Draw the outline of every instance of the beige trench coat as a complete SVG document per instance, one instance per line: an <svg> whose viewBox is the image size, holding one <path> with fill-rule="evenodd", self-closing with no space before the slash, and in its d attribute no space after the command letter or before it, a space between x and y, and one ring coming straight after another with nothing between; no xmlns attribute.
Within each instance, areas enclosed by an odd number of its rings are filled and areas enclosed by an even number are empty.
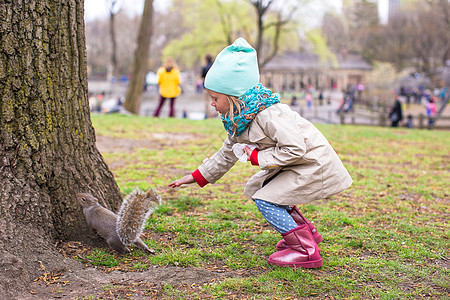
<svg viewBox="0 0 450 300"><path fill-rule="evenodd" d="M253 199L259 199L278 204L287 205L303 204L315 200L322 199L340 192L348 188L352 183L352 179L339 158L329 143L320 131L311 123L292 110L286 104L275 104L259 113L243 134L238 137L228 136L222 147L214 156L206 159L198 169L204 178L210 183L214 183L219 179L236 163L237 159L232 150L234 143L256 144L258 151L258 161L261 171L250 178L243 193Z"/></svg>

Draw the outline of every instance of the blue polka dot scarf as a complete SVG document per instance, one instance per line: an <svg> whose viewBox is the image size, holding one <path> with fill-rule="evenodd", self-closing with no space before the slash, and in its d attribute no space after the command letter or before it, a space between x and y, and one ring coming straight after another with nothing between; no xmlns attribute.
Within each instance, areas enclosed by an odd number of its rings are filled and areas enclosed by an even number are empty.
<svg viewBox="0 0 450 300"><path fill-rule="evenodd" d="M228 133L234 136L239 136L246 130L250 123L256 116L260 112L274 104L280 103L279 95L273 93L259 83L259 84L247 90L239 99L243 101L241 105L241 111L240 115L236 106L234 106L234 116L232 121L228 116L222 116L222 121L225 128Z"/></svg>

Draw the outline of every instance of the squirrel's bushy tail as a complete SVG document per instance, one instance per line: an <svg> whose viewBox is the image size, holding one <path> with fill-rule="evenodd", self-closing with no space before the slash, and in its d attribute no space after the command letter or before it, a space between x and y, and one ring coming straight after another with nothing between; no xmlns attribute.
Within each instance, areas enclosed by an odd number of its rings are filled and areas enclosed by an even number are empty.
<svg viewBox="0 0 450 300"><path fill-rule="evenodd" d="M125 198L118 214L117 227L117 233L124 244L129 245L135 242L137 238L141 235L143 228L144 230L145 223L148 218L161 203L161 197L153 188L145 192L137 188Z"/></svg>

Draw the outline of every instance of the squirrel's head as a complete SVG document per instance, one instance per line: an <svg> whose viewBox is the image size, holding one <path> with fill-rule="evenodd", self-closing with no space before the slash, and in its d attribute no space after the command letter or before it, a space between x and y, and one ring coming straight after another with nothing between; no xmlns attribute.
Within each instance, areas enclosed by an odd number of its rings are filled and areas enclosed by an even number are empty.
<svg viewBox="0 0 450 300"><path fill-rule="evenodd" d="M76 199L79 204L83 207L88 207L90 206L98 203L98 200L90 194L88 193L77 193L76 195Z"/></svg>

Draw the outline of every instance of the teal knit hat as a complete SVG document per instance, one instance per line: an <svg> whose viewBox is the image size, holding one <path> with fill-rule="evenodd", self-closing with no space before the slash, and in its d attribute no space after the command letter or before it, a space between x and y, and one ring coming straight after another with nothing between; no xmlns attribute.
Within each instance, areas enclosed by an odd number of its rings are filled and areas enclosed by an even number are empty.
<svg viewBox="0 0 450 300"><path fill-rule="evenodd" d="M249 89L255 86L259 83L259 71L256 52L246 40L242 38L238 38L235 42L224 49L218 54L212 66L207 73L205 80L205 87L210 90L224 94L239 97L245 93Z"/></svg>

